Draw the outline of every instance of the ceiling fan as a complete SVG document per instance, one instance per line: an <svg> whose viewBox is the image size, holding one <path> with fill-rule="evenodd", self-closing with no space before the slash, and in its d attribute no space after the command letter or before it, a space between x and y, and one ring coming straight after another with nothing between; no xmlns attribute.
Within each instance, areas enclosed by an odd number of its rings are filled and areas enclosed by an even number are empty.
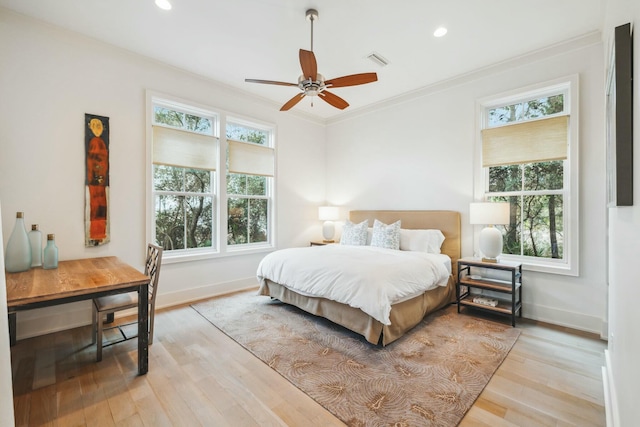
<svg viewBox="0 0 640 427"><path fill-rule="evenodd" d="M315 56L313 52L313 22L318 19L318 12L314 9L310 9L306 11L306 19L311 22L311 50L299 49L299 57L302 73L298 79L298 83L292 83L267 80L249 79L245 79L245 82L266 84L288 86L297 86L301 91L288 101L281 107L280 111L287 111L298 103L306 96L318 96L326 102L335 107L340 109L344 109L350 105L345 100L325 89L330 88L335 88L365 84L377 81L377 74L374 72L349 75L331 79L326 81L323 75L317 72L317 64Z"/></svg>

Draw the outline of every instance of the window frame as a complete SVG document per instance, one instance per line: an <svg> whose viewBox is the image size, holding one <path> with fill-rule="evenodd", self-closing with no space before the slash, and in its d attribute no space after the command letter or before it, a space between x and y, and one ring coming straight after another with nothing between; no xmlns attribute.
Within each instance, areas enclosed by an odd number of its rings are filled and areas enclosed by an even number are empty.
<svg viewBox="0 0 640 427"><path fill-rule="evenodd" d="M579 159L578 155L579 137L579 101L578 97L579 79L578 75L571 75L481 99L476 102L476 115L477 121L476 140L474 152L474 200L483 202L489 198L512 193L513 192L489 193L489 167L482 167L482 130L489 127L488 113L490 109L560 93L565 93L564 112L542 117L538 119L555 117L561 115L569 115L567 160L563 160L563 188L560 192L563 196L563 226L564 234L563 259L558 259L506 254L500 254L501 259L522 262L525 270L565 275L579 276ZM478 251L478 236L481 228L474 226L474 254ZM531 191L525 192L520 190L516 193L526 195L536 193ZM558 193L558 190L544 190L544 194ZM520 121L511 124L524 122Z"/></svg>
<svg viewBox="0 0 640 427"><path fill-rule="evenodd" d="M218 139L216 170L212 172L213 212L212 247L164 251L163 262L167 264L230 256L244 255L272 251L276 246L275 235L276 213L275 204L276 175L267 180L268 213L267 230L268 235L267 242L263 243L227 246L227 226L228 222L226 181L227 169L226 159L227 147L226 129L227 117L234 123L241 122L251 127L267 131L269 135L269 146L274 149L274 162L277 162L276 137L276 128L274 124L247 117L173 96L149 90L146 94L146 197L147 211L145 219L147 241L155 241L155 194L153 170L153 142L154 106L159 105L192 114L201 114L207 117L215 116L215 120L212 124L213 136Z"/></svg>

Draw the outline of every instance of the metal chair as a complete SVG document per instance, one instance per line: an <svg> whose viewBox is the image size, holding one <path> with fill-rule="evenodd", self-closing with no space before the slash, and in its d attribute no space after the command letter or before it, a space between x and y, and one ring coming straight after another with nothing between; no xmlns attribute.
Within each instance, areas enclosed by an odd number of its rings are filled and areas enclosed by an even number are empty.
<svg viewBox="0 0 640 427"><path fill-rule="evenodd" d="M103 316L112 314L119 311L138 307L138 292L131 292L124 294L119 294L101 297L93 299L92 342L97 342L97 350L96 357L98 362L102 360L103 336ZM150 282L148 287L149 315L149 346L153 343L155 305L163 248L152 244L148 244L146 261L145 262L145 275L150 276ZM122 336L122 339L103 346L108 346L122 342L137 337L136 335L127 336L122 328L129 325L137 324L137 322L133 322L105 329L112 329L117 328Z"/></svg>

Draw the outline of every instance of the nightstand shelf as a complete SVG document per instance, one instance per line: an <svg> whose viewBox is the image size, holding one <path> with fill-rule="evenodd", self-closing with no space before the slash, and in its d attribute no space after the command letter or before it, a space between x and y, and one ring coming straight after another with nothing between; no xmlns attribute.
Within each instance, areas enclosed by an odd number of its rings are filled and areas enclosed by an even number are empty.
<svg viewBox="0 0 640 427"><path fill-rule="evenodd" d="M503 315L509 316L514 327L516 315L522 316L522 264L518 262L487 262L473 258L458 259L458 278L456 288L456 298L459 313L463 306L470 307ZM489 298L497 301L497 307L473 301L478 295L471 292L472 289L484 290L500 294L496 297L492 296ZM510 280L483 277L472 274L472 270L480 269L507 272Z"/></svg>

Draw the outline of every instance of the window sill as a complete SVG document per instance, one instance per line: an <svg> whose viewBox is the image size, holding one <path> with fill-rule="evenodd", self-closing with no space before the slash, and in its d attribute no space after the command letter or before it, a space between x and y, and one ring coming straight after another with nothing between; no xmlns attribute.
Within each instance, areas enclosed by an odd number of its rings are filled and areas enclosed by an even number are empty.
<svg viewBox="0 0 640 427"><path fill-rule="evenodd" d="M163 254L163 264L168 264L188 262L228 257L248 255L271 252L275 250L275 247L268 245L262 245L258 246L253 246L249 247L228 249L224 253L216 251L196 251L192 252L188 251L184 251L172 253L166 250Z"/></svg>
<svg viewBox="0 0 640 427"><path fill-rule="evenodd" d="M523 270L553 274L571 276L579 276L577 266L572 266L570 261L568 262L561 260L554 261L552 260L539 260L534 258L528 257L509 255L503 255L499 255L499 259L507 261L521 262L523 266Z"/></svg>

